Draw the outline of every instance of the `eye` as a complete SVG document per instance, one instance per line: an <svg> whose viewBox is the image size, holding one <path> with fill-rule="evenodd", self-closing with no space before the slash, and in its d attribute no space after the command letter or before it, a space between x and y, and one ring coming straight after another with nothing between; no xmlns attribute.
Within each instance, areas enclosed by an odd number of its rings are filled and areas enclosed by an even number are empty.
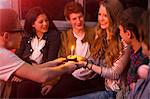
<svg viewBox="0 0 150 99"><path fill-rule="evenodd" d="M71 20L76 20L78 18L74 18Z"/></svg>
<svg viewBox="0 0 150 99"><path fill-rule="evenodd" d="M107 15L103 15L106 17L107 17Z"/></svg>
<svg viewBox="0 0 150 99"><path fill-rule="evenodd" d="M43 23L42 19L41 21L37 22L39 23Z"/></svg>
<svg viewBox="0 0 150 99"><path fill-rule="evenodd" d="M49 21L48 18L43 19L46 21Z"/></svg>

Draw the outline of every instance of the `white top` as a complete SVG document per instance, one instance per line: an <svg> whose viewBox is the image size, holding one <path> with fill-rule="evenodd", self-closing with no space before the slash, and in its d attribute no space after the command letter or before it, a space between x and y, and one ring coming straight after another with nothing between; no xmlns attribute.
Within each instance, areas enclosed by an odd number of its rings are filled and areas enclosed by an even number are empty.
<svg viewBox="0 0 150 99"><path fill-rule="evenodd" d="M89 51L89 46L88 42L82 43L82 39L84 38L84 34L82 37L77 36L74 32L74 36L78 39L76 41L76 45L75 54L79 56L86 57L87 55L88 49Z"/></svg>
<svg viewBox="0 0 150 99"><path fill-rule="evenodd" d="M82 39L83 39L85 35L84 35L81 37L77 36L74 32L74 36L77 38L76 43L76 47L75 54L79 56L81 56L87 58L91 55L90 54L89 43L88 42L82 43ZM94 77L92 76L94 75L90 76L92 72L93 73L91 70L87 69L84 69L83 67L81 68L76 70L71 74L76 78L77 78L81 80L86 80Z"/></svg>
<svg viewBox="0 0 150 99"><path fill-rule="evenodd" d="M12 52L4 48L0 48L0 80L8 81L8 80L13 73L26 62L22 61L24 60L22 60Z"/></svg>
<svg viewBox="0 0 150 99"><path fill-rule="evenodd" d="M40 64L42 60L43 56L43 55L40 50L45 46L46 40L40 40L36 37L34 38L33 38L31 42L31 46L33 50L33 52L30 57L31 60L33 60L38 64Z"/></svg>

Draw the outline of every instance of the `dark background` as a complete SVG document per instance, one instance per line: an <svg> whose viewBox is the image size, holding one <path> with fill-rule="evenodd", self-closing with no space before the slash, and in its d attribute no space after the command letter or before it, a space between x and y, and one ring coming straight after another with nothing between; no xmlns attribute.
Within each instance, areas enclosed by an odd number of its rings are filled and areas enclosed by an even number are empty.
<svg viewBox="0 0 150 99"><path fill-rule="evenodd" d="M74 1L72 0L20 0L21 14L22 17L21 17L23 20L26 14L29 9L35 6L39 6L47 10L47 11L52 18L52 19L57 20L65 20L63 13L64 7L64 6L67 2ZM85 17L86 21L97 21L97 15L99 7L98 6L98 1L100 0L85 0L84 5L85 3ZM142 8L147 9L148 5L148 0L120 0L123 5L125 9L129 7L137 6L142 7Z"/></svg>

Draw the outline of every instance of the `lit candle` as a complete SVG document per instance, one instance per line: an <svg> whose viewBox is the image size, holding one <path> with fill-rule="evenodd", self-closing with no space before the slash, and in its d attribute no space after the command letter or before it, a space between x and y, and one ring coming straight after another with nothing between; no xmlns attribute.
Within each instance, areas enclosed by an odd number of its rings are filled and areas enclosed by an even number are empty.
<svg viewBox="0 0 150 99"><path fill-rule="evenodd" d="M71 55L74 55L74 45L72 45L71 48Z"/></svg>

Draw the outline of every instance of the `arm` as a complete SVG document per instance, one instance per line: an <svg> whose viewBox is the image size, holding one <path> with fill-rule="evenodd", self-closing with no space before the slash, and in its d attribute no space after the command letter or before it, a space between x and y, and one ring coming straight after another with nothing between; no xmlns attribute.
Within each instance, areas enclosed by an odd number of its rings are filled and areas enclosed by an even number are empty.
<svg viewBox="0 0 150 99"><path fill-rule="evenodd" d="M129 61L129 55L130 51L129 53L129 47L126 47L124 50L125 52L114 64L113 66L109 68L110 67L105 67L94 65L96 64L90 65L90 64L86 66L90 66L88 68L92 69L92 70L106 78L113 79L118 79L121 73L122 73ZM84 67L86 63L85 61L84 65Z"/></svg>
<svg viewBox="0 0 150 99"><path fill-rule="evenodd" d="M37 68L27 63L24 64L17 69L14 74L20 77L35 81L36 82L43 83L47 81L52 80L52 79L61 75L65 73L71 73L74 69L75 71L76 66L75 63L69 62L67 63L56 67L42 68L44 69L38 68Z"/></svg>
<svg viewBox="0 0 150 99"><path fill-rule="evenodd" d="M49 61L39 65L39 64L32 65L40 68L53 67L54 67L60 64L66 60L66 58L58 58L52 61Z"/></svg>
<svg viewBox="0 0 150 99"><path fill-rule="evenodd" d="M98 73L99 73L104 77L111 79L117 79L121 76L120 75L123 71L127 65L129 61L129 56L130 50L129 52L129 47L125 47L127 48L124 48L124 52L125 52L114 64L111 68L105 67L100 67L101 71L100 69L100 72L96 70L96 67L95 69L93 65L92 69L93 70Z"/></svg>
<svg viewBox="0 0 150 99"><path fill-rule="evenodd" d="M102 66L102 71L101 75L104 77L111 79L118 79L125 68L128 64L129 62L130 55L130 51L129 47L125 47L127 48L124 48L124 53L114 64L111 68L103 67Z"/></svg>
<svg viewBox="0 0 150 99"><path fill-rule="evenodd" d="M1 71L0 73L1 77L0 75L0 80L8 81L9 78L14 75L19 77L24 78L35 81L41 83L45 82L46 81L50 80L65 73L69 73L73 72L73 69L74 71L76 67L75 62L68 62L62 65L54 67L40 68L38 68L27 63L23 61L13 53L5 49L1 49L0 52L0 71ZM48 62L45 64L41 64L45 67L49 65Z"/></svg>

